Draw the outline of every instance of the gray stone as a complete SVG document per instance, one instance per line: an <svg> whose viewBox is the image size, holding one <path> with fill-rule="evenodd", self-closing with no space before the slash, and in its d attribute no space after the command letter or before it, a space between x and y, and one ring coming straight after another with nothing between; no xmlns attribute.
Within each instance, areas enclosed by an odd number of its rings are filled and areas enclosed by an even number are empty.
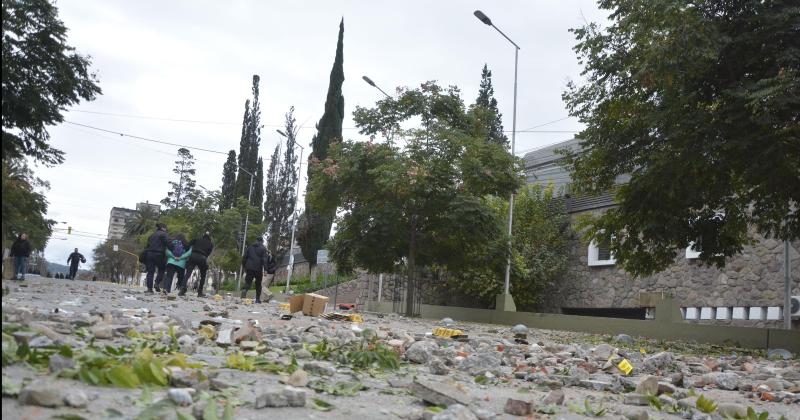
<svg viewBox="0 0 800 420"><path fill-rule="evenodd" d="M454 324L455 323L454 320L448 317L445 317L447 318L443 318L440 322L440 325L442 325L446 327L448 327Z"/></svg>
<svg viewBox="0 0 800 420"><path fill-rule="evenodd" d="M532 410L532 404L526 401L509 398L506 402L504 408L504 412L511 415L518 416L527 416L531 414Z"/></svg>
<svg viewBox="0 0 800 420"><path fill-rule="evenodd" d="M62 393L60 388L43 382L35 382L23 388L19 393L18 400L21 405L34 405L46 407L59 407L64 405L64 396Z"/></svg>
<svg viewBox="0 0 800 420"><path fill-rule="evenodd" d="M470 408L471 410L477 418L479 420L489 420L497 417L497 414L489 410L479 407L474 406Z"/></svg>
<svg viewBox="0 0 800 420"><path fill-rule="evenodd" d="M307 362L303 364L303 370L311 374L314 374L322 376L332 376L336 374L336 370L334 366L327 362L321 362L315 361L313 362Z"/></svg>
<svg viewBox="0 0 800 420"><path fill-rule="evenodd" d="M746 418L747 412L746 407L740 404L730 403L719 403L717 409L717 413L724 418Z"/></svg>
<svg viewBox="0 0 800 420"><path fill-rule="evenodd" d="M625 394L623 403L627 405L648 406L649 404L649 400L647 396L642 394L634 393L628 393L630 394Z"/></svg>
<svg viewBox="0 0 800 420"><path fill-rule="evenodd" d="M289 405L287 398L284 396L282 391L275 389L263 393L257 397L253 406L257 409L268 407L288 407Z"/></svg>
<svg viewBox="0 0 800 420"><path fill-rule="evenodd" d="M640 394L649 395L657 395L659 388L658 378L654 376L647 376L637 384L635 392Z"/></svg>
<svg viewBox="0 0 800 420"><path fill-rule="evenodd" d="M54 343L53 340L45 336L36 336L29 341L28 344L30 348L37 348L48 347L53 346Z"/></svg>
<svg viewBox="0 0 800 420"><path fill-rule="evenodd" d="M168 391L168 397L175 403L180 406L190 406L193 402L192 395L189 388L173 388Z"/></svg>
<svg viewBox="0 0 800 420"><path fill-rule="evenodd" d="M658 370L663 370L669 367L673 364L673 354L670 352L661 352L645 358L642 363L642 370L646 372L654 372Z"/></svg>
<svg viewBox="0 0 800 420"><path fill-rule="evenodd" d="M775 391L783 391L784 387L784 385L782 381L778 379L774 378L773 378L764 382L764 384L770 388L770 390Z"/></svg>
<svg viewBox="0 0 800 420"><path fill-rule="evenodd" d="M171 372L170 379L170 385L177 388L207 389L209 386L208 380L204 376L201 370L195 369L176 369Z"/></svg>
<svg viewBox="0 0 800 420"><path fill-rule="evenodd" d="M302 360L311 359L313 356L310 351L304 348L302 348L295 352L295 356L298 360Z"/></svg>
<svg viewBox="0 0 800 420"><path fill-rule="evenodd" d="M772 359L777 359L790 360L795 356L787 350L783 349L769 349L767 352L767 358Z"/></svg>
<svg viewBox="0 0 800 420"><path fill-rule="evenodd" d="M302 389L295 388L291 386L288 386L283 389L282 394L290 407L304 407L306 403L306 391Z"/></svg>
<svg viewBox="0 0 800 420"><path fill-rule="evenodd" d="M580 380L579 385L584 388L591 389L597 391L604 391L608 390L612 387L611 383L607 381L595 380L591 380L585 379L587 380Z"/></svg>
<svg viewBox="0 0 800 420"><path fill-rule="evenodd" d="M631 344L635 343L635 341L630 335L624 334L620 334L615 337L615 341L624 344L632 345Z"/></svg>
<svg viewBox="0 0 800 420"><path fill-rule="evenodd" d="M30 331L16 331L12 333L14 338L18 344L25 344L29 343L31 339L32 339L38 335L38 333Z"/></svg>
<svg viewBox="0 0 800 420"><path fill-rule="evenodd" d="M664 394L675 394L677 390L676 386L670 383L664 382L659 382L658 385L658 393L659 395Z"/></svg>
<svg viewBox="0 0 800 420"><path fill-rule="evenodd" d="M563 391L559 389L557 390L552 390L543 398L542 403L546 405L563 405L565 399L565 395Z"/></svg>
<svg viewBox="0 0 800 420"><path fill-rule="evenodd" d="M640 409L638 410L631 410L623 412L623 416L628 420L649 420L649 413L645 410Z"/></svg>
<svg viewBox="0 0 800 420"><path fill-rule="evenodd" d="M449 369L441 359L433 356L429 363L429 368L431 373L435 375L447 375L450 371Z"/></svg>
<svg viewBox="0 0 800 420"><path fill-rule="evenodd" d="M595 359L606 361L613 353L614 349L611 345L603 343L592 349L592 354Z"/></svg>
<svg viewBox="0 0 800 420"><path fill-rule="evenodd" d="M518 324L511 328L511 332L515 334L526 334L528 333L528 329L525 325L521 324Z"/></svg>
<svg viewBox="0 0 800 420"><path fill-rule="evenodd" d="M309 377L307 372L301 369L298 369L289 376L286 381L287 384L296 387L305 387L309 381Z"/></svg>
<svg viewBox="0 0 800 420"><path fill-rule="evenodd" d="M660 395L658 398L661 403L663 407L670 407L668 408L674 407L677 405L677 401L673 398L667 395Z"/></svg>
<svg viewBox="0 0 800 420"><path fill-rule="evenodd" d="M712 416L709 414L704 413L697 411L692 414L691 420L712 420Z"/></svg>
<svg viewBox="0 0 800 420"><path fill-rule="evenodd" d="M430 341L424 340L413 343L406 351L405 356L409 361L420 364L424 364L429 361L434 351L438 349L438 345Z"/></svg>
<svg viewBox="0 0 800 420"><path fill-rule="evenodd" d="M64 398L64 401L67 406L77 408L83 408L87 406L89 401L88 397L84 391L78 389L76 390L72 390L67 393Z"/></svg>
<svg viewBox="0 0 800 420"><path fill-rule="evenodd" d="M194 354L197 346L194 339L188 335L181 335L177 341L180 352L189 355Z"/></svg>
<svg viewBox="0 0 800 420"><path fill-rule="evenodd" d="M439 413L432 416L432 420L480 420L470 409L463 405L459 404L453 404L443 411Z"/></svg>
<svg viewBox="0 0 800 420"><path fill-rule="evenodd" d="M493 352L484 352L471 354L463 360L459 366L460 370L465 371L474 376L485 373L487 371L491 371L494 373L500 373L498 371L502 362L501 357L497 352L491 351Z"/></svg>
<svg viewBox="0 0 800 420"><path fill-rule="evenodd" d="M76 366L76 362L71 358L63 356L59 354L52 354L49 359L49 368L52 373L56 373L61 371L61 370L74 368Z"/></svg>
<svg viewBox="0 0 800 420"><path fill-rule="evenodd" d="M448 406L455 404L469 405L471 398L465 391L443 382L429 380L418 378L413 383L411 387L423 400L431 404L438 405Z"/></svg>
<svg viewBox="0 0 800 420"><path fill-rule="evenodd" d="M738 386L739 381L739 377L737 374L730 372L722 372L713 374L714 380L714 384L719 388L725 390L736 390Z"/></svg>
<svg viewBox="0 0 800 420"><path fill-rule="evenodd" d="M216 341L217 346L226 347L230 346L233 342L233 338L234 330L233 328L221 328L218 333Z"/></svg>
<svg viewBox="0 0 800 420"><path fill-rule="evenodd" d="M109 324L99 324L91 327L90 331L96 339L109 339L113 338L113 334L114 334L112 326Z"/></svg>

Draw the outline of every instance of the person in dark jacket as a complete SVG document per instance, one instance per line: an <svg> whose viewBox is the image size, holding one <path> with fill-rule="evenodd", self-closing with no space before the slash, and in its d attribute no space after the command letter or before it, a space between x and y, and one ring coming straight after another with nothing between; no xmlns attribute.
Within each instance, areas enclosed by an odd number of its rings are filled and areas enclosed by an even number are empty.
<svg viewBox="0 0 800 420"><path fill-rule="evenodd" d="M14 278L18 280L25 280L25 275L27 271L27 261L30 256L32 249L32 247L29 241L26 233L20 233L12 245L10 253L14 261Z"/></svg>
<svg viewBox="0 0 800 420"><path fill-rule="evenodd" d="M241 292L241 298L245 298L254 278L255 280L256 303L261 303L261 293L263 272L272 270L273 273L275 269L275 263L264 246L262 237L258 237L256 242L252 244L247 248L243 257L242 264L246 272L245 279L245 283Z"/></svg>
<svg viewBox="0 0 800 420"><path fill-rule="evenodd" d="M148 238L146 247L142 254L142 261L146 267L146 283L147 289L146 294L153 294L154 278L157 289L163 280L166 264L166 249L169 238L167 232L167 226L161 222L156 225L156 231Z"/></svg>
<svg viewBox="0 0 800 420"><path fill-rule="evenodd" d="M85 257L79 252L78 248L75 248L73 253L69 255L67 262L70 266L69 273L69 279L74 280L78 270L80 263L85 263L86 261Z"/></svg>
<svg viewBox="0 0 800 420"><path fill-rule="evenodd" d="M192 250L192 252L189 258L185 273L184 280L180 287L182 295L187 292L187 280L192 274L196 266L199 270L199 282L197 286L198 297L205 297L204 290L205 281L208 268L207 260L213 250L213 244L209 232L205 232L201 238L197 238L192 240L189 245Z"/></svg>

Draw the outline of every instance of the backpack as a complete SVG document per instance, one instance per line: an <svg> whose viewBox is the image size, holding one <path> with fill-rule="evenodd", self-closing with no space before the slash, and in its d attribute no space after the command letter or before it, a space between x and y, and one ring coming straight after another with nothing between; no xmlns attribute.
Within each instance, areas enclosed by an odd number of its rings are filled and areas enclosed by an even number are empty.
<svg viewBox="0 0 800 420"><path fill-rule="evenodd" d="M178 258L185 252L183 242L177 239L176 239L172 241L172 250L171 248L172 253L175 258Z"/></svg>

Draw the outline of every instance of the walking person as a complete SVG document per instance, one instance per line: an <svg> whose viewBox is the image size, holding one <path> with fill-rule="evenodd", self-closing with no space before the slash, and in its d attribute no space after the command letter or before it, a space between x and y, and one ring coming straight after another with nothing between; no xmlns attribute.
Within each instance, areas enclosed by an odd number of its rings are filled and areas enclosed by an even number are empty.
<svg viewBox="0 0 800 420"><path fill-rule="evenodd" d="M163 223L156 224L156 231L150 235L147 241L147 246L140 256L140 261L144 263L146 267L146 285L147 289L146 294L153 294L154 280L155 275L155 285L157 292L163 279L166 266L166 250L169 239L167 232L167 226Z"/></svg>
<svg viewBox="0 0 800 420"><path fill-rule="evenodd" d="M187 282L196 266L199 270L199 281L197 287L198 297L205 297L204 288L208 267L207 260L213 250L213 244L209 232L205 232L201 238L193 239L189 245L191 252L186 268L184 280L180 285L180 291L181 295L185 295L187 288Z"/></svg>
<svg viewBox="0 0 800 420"><path fill-rule="evenodd" d="M29 241L26 233L20 233L13 243L11 248L10 253L13 258L14 264L14 278L18 280L25 280L25 275L27 271L27 261L30 256L32 249L32 247Z"/></svg>
<svg viewBox="0 0 800 420"><path fill-rule="evenodd" d="M166 251L167 261L164 282L161 286L162 292L165 294L171 293L174 274L178 274L176 286L179 290L178 296L185 296L185 290L184 286L185 276L185 268L188 260L192 253L192 249L188 247L185 236L179 233L169 242Z"/></svg>
<svg viewBox="0 0 800 420"><path fill-rule="evenodd" d="M242 264L246 272L245 279L245 283L241 292L241 298L245 298L253 279L255 279L256 303L261 303L261 294L263 271L272 269L274 273L274 267L270 267L270 255L263 244L264 238L259 236L256 241L247 248L243 257Z"/></svg>
<svg viewBox="0 0 800 420"><path fill-rule="evenodd" d="M80 263L85 263L86 261L85 257L79 252L78 248L75 248L73 253L70 254L67 261L70 267L69 276L68 278L72 280L76 280L75 279Z"/></svg>

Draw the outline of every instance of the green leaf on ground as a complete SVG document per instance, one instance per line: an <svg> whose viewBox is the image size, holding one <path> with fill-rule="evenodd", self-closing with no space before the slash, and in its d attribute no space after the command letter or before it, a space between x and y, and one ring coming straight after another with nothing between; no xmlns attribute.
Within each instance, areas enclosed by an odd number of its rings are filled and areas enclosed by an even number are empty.
<svg viewBox="0 0 800 420"><path fill-rule="evenodd" d="M203 420L218 420L217 411L217 405L215 399L210 399L207 403L203 411Z"/></svg>
<svg viewBox="0 0 800 420"><path fill-rule="evenodd" d="M333 405L323 400L317 398L313 398L311 401L311 408L320 411L326 412L331 410L335 407Z"/></svg>

